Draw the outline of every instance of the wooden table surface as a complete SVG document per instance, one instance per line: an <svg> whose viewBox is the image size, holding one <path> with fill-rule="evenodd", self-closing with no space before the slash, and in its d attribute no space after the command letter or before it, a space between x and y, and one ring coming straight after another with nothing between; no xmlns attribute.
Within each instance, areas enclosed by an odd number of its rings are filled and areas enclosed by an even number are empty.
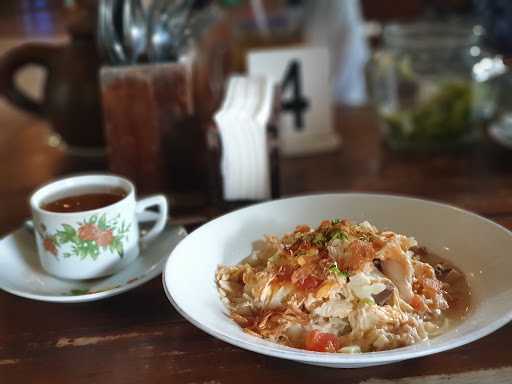
<svg viewBox="0 0 512 384"><path fill-rule="evenodd" d="M28 300L0 291L0 383L110 383L294 383L390 383L399 378L398 383L512 383L512 326L508 325L488 337L461 348L431 356L386 366L351 370L314 367L260 355L237 348L211 337L184 320L173 308L165 297L159 277L125 294L101 301L78 304L53 304ZM281 180L283 196L323 191L375 191L424 197L450 203L479 213L512 229L512 153L499 149L486 141L476 150L449 155L437 154L410 155L393 153L380 143L375 116L367 109L339 111L337 119L344 141L343 147L334 153L298 159L284 159L281 165ZM82 165L70 158L60 149L48 145L50 132L45 124L11 111L0 115L0 237L15 228L28 216L27 196L37 185L59 175L71 172Z"/></svg>

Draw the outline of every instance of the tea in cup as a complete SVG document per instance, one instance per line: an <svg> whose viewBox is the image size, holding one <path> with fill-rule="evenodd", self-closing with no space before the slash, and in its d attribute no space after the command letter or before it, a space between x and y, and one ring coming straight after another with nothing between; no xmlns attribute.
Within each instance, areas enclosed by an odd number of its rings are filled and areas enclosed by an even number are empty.
<svg viewBox="0 0 512 384"><path fill-rule="evenodd" d="M87 279L103 277L118 272L139 256L139 241L146 242L157 236L164 228L167 220L168 206L166 198L162 195L147 197L137 201L133 184L125 178L112 175L84 175L59 180L46 185L37 190L30 199L37 247L42 267L49 273L58 277L70 279ZM158 213L151 211L155 220L153 227L141 237L138 217L150 207L158 207Z"/></svg>

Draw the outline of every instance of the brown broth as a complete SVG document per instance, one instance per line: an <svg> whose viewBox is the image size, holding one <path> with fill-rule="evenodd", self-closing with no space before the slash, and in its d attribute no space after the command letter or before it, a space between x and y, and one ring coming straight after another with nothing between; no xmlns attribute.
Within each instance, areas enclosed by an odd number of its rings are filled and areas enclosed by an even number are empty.
<svg viewBox="0 0 512 384"><path fill-rule="evenodd" d="M46 211L62 213L77 212L92 210L105 207L113 204L121 200L126 196L126 192L120 189L116 189L108 192L94 193L89 193L61 198L42 205L42 209L46 210Z"/></svg>
<svg viewBox="0 0 512 384"><path fill-rule="evenodd" d="M421 261L428 263L434 268L438 265L442 265L447 269L453 269L456 273L455 278L450 279L447 273L444 277L442 274L437 276L440 281L448 284L446 291L447 295L446 296L449 308L443 312L447 318L456 322L459 322L463 320L471 309L471 291L466 278L465 274L452 263L437 255L428 251L420 256Z"/></svg>

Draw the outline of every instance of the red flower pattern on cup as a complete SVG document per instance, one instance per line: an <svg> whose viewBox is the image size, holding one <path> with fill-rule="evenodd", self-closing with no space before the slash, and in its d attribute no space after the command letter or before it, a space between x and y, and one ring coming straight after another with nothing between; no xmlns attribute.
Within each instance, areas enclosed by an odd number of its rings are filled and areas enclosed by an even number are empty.
<svg viewBox="0 0 512 384"><path fill-rule="evenodd" d="M84 224L79 227L78 231L78 235L81 240L88 241L95 241L97 240L100 233L100 231L98 227L94 224Z"/></svg>
<svg viewBox="0 0 512 384"><path fill-rule="evenodd" d="M57 248L52 238L46 237L43 241L43 245L45 249L46 250L55 256L57 256Z"/></svg>
<svg viewBox="0 0 512 384"><path fill-rule="evenodd" d="M102 216L94 215L81 222L78 222L76 226L66 223L61 224L60 228L52 235L47 234L45 229L41 229L40 235L43 240L43 246L47 251L58 257L60 252L64 258L75 256L79 256L82 260L89 257L95 260L99 257L102 251L115 252L122 258L124 254L124 247L123 243L127 241L131 225L120 220L120 215L108 220L105 214L100 215ZM60 247L69 244L65 250Z"/></svg>
<svg viewBox="0 0 512 384"><path fill-rule="evenodd" d="M107 230L99 232L98 237L97 235L96 241L99 246L105 247L110 245L114 239L113 231L110 229Z"/></svg>
<svg viewBox="0 0 512 384"><path fill-rule="evenodd" d="M88 241L94 241L100 246L105 247L110 245L114 239L114 235L112 229L102 230L95 225L96 224L84 224L79 227L78 231L78 235L81 240Z"/></svg>

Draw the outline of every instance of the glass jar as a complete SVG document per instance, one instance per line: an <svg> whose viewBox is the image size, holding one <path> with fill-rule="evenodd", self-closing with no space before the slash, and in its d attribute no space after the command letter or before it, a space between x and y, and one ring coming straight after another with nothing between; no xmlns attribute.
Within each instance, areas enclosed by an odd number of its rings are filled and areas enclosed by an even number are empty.
<svg viewBox="0 0 512 384"><path fill-rule="evenodd" d="M495 65L495 60L478 45L482 29L460 25L422 22L409 24L391 24L384 29L384 48L375 54L371 71L373 98L382 121L383 133L388 144L395 149L439 149L466 146L477 142L480 136L482 122L492 117L495 110L495 93L488 80L493 77L488 70Z"/></svg>

